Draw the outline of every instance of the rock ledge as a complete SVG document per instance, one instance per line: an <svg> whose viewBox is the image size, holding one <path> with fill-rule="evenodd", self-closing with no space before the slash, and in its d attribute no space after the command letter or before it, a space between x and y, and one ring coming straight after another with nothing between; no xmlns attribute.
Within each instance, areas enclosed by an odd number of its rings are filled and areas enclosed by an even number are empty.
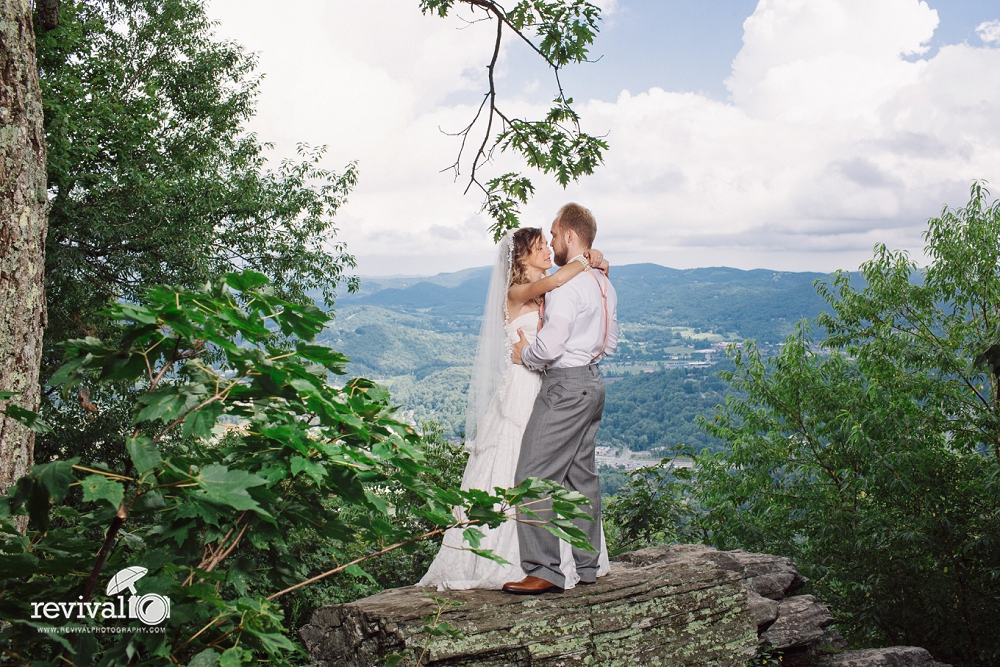
<svg viewBox="0 0 1000 667"><path fill-rule="evenodd" d="M428 648L422 664L428 667L463 666L469 667L668 666L742 666L759 650L782 653L787 667L946 667L922 648L902 647L840 652L847 644L834 628L831 611L812 595L794 595L806 582L789 558L738 551L718 551L699 544L652 548L623 554L612 564L611 572L592 586L580 586L565 593L523 598L486 590L440 592L412 587L392 589L353 603L320 608L298 632L316 667L376 667L391 653ZM440 618L462 633L461 638L430 637L425 625L439 607L432 597L447 601Z"/></svg>

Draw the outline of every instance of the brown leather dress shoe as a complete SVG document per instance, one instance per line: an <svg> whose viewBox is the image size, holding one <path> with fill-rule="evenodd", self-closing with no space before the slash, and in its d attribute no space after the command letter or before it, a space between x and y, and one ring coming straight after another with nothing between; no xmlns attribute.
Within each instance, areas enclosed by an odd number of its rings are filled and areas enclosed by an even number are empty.
<svg viewBox="0 0 1000 667"><path fill-rule="evenodd" d="M522 595L538 595L546 593L563 593L564 589L553 584L543 579L532 576L528 576L520 582L508 582L503 585L502 590L507 593Z"/></svg>

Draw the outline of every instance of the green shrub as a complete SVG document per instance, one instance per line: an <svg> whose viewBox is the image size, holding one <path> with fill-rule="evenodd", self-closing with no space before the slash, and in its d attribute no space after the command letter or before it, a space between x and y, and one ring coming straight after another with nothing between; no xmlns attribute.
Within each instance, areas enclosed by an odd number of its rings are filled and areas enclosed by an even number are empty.
<svg viewBox="0 0 1000 667"><path fill-rule="evenodd" d="M93 383L123 383L140 391L124 441L127 458L109 465L99 441L87 456L38 465L0 500L0 649L10 661L37 664L237 664L258 659L285 666L303 659L300 647L286 634L287 621L315 600L300 596L284 607L286 596L330 575L352 576L357 589L344 595L363 594L380 583L359 564L440 534L449 526L463 527L471 550L480 542L476 524L495 526L507 518L502 509L514 506L533 517L521 502L551 493L558 516L544 525L557 535L585 547L585 535L571 524L585 498L544 481L529 480L512 490L462 491L455 487L453 471L430 468L422 438L410 427L395 420L386 389L361 378L333 385L348 359L312 340L330 319L318 308L277 299L263 275L248 271L196 290L161 286L150 289L142 303L117 303L110 311L121 345L111 346L94 337L68 341L65 362L51 382L62 388L62 409L81 410L69 397ZM134 619L106 619L95 604L117 600L108 579L132 567L135 594L168 596L170 617L149 627ZM46 618L38 603L60 603L70 611ZM17 533L12 517L29 516L28 534ZM36 429L47 428L33 414L17 414ZM467 520L456 519L451 507L462 506ZM323 549L303 548L308 539Z"/></svg>
<svg viewBox="0 0 1000 667"><path fill-rule="evenodd" d="M931 220L926 234L929 265L922 270L905 254L878 247L874 258L862 266L865 287L855 288L850 275L841 271L819 289L833 309L818 320L829 336L817 346L806 324L787 340L779 356L765 360L753 345L733 356L737 368L727 377L738 392L707 426L709 433L727 443L728 451L698 457L693 500L708 511L699 521L713 543L721 548L741 548L790 556L811 580L812 590L835 610L840 628L856 643L909 644L927 647L937 659L958 665L994 665L1000 657L1000 449L1000 203L989 204L986 190L976 183L969 205Z"/></svg>

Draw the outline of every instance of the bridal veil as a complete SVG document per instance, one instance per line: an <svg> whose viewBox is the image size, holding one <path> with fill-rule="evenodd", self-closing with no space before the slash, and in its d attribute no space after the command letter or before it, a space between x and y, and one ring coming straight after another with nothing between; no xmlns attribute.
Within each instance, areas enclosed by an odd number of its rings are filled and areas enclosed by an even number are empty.
<svg viewBox="0 0 1000 667"><path fill-rule="evenodd" d="M510 357L511 347L505 328L509 319L508 304L508 292L513 261L513 230L501 239L490 279L468 394L466 417L466 446L475 452L478 428L486 414L489 404L494 398L501 399L504 388L504 376L513 365Z"/></svg>

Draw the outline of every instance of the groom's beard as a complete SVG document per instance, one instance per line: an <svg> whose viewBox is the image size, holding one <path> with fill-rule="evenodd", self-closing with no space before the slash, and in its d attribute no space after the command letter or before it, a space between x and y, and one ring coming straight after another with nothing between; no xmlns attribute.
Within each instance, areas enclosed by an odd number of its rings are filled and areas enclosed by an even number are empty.
<svg viewBox="0 0 1000 667"><path fill-rule="evenodd" d="M568 258L568 248L564 248L560 250L553 249L553 260L556 265L561 267L566 265Z"/></svg>

